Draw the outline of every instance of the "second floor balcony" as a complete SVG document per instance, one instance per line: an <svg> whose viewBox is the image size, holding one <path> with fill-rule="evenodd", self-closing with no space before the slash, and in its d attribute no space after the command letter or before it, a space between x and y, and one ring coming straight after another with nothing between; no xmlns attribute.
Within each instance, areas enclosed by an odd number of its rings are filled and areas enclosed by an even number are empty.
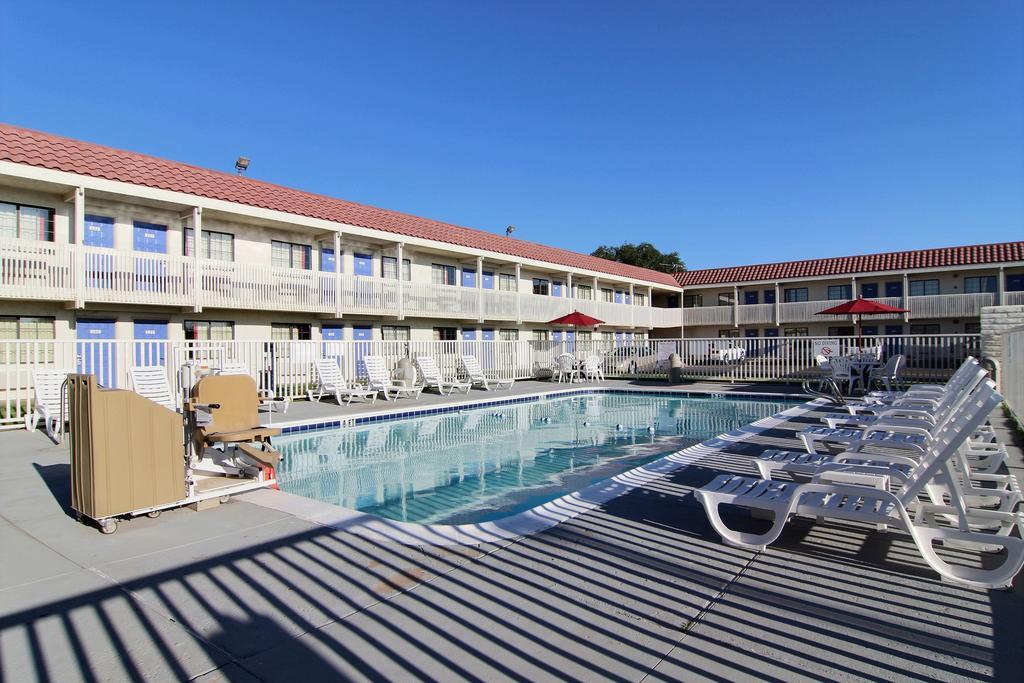
<svg viewBox="0 0 1024 683"><path fill-rule="evenodd" d="M0 298L62 301L82 306L87 302L168 306L200 310L204 308L292 311L323 315L367 315L393 317L426 317L474 321L545 322L578 309L617 327L678 327L680 309L662 309L646 306L491 289L388 279L375 276L358 276L306 269L278 268L263 264L202 259L190 257L21 240L0 240Z"/></svg>

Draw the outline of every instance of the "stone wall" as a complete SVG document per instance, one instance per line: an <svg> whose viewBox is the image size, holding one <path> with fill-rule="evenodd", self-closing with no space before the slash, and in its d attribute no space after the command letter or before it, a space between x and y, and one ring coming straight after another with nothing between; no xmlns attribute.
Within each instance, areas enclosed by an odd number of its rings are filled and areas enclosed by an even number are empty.
<svg viewBox="0 0 1024 683"><path fill-rule="evenodd" d="M1001 365L1003 356L1002 349L1002 334L1012 328L1024 325L1024 305L1013 305L1011 306L991 306L982 308L980 317L981 327L981 352L983 357L992 360Z"/></svg>

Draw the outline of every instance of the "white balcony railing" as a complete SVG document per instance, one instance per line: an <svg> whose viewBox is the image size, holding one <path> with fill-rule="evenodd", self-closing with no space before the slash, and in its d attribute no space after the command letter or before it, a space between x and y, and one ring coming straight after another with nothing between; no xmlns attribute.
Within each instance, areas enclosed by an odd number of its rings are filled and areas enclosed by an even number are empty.
<svg viewBox="0 0 1024 683"><path fill-rule="evenodd" d="M716 324L733 324L733 306L710 306L708 307L697 307L684 309L684 321L687 326L709 325Z"/></svg>
<svg viewBox="0 0 1024 683"><path fill-rule="evenodd" d="M981 306L995 305L996 297L995 293L977 293L975 294L953 294L922 296L911 296L908 300L912 318L972 317L980 315Z"/></svg>

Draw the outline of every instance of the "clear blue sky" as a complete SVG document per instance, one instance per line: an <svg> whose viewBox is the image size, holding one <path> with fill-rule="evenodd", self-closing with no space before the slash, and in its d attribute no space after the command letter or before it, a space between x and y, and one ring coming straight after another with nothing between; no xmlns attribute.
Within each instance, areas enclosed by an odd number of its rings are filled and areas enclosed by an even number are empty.
<svg viewBox="0 0 1024 683"><path fill-rule="evenodd" d="M1017 0L829 2L411 2L21 2L0 0L0 120L228 171L239 154L249 155L256 178L498 232L513 222L520 237L588 252L601 243L648 240L665 250L678 250L691 268L1024 238L1024 4Z"/></svg>

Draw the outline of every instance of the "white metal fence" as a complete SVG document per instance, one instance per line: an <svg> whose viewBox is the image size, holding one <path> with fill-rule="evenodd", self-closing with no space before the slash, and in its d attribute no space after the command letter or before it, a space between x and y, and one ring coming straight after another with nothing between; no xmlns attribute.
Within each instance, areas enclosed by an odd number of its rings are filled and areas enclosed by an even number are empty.
<svg viewBox="0 0 1024 683"><path fill-rule="evenodd" d="M558 354L568 352L580 358L599 354L605 376L642 379L665 379L671 353L680 355L685 378L732 381L793 381L815 376L818 371L813 357L815 338L808 337L760 338L671 339L621 343L614 340L523 341L177 341L0 341L0 428L21 426L33 399L33 369L58 368L95 374L106 387L131 388L129 369L134 366L165 366L170 384L180 392L179 367L190 360L215 367L225 360L243 362L261 387L282 396L301 398L315 381L315 359L335 356L348 379L358 379L366 374L361 360L367 355L382 355L391 369L402 359L432 354L445 376L457 375L460 355L476 355L485 371L500 376L520 379L543 376ZM908 360L904 377L909 381L944 380L966 355L979 355L979 335L905 335L907 336L838 337L840 353L862 346L881 346L883 357L902 352Z"/></svg>
<svg viewBox="0 0 1024 683"><path fill-rule="evenodd" d="M998 377L1000 389L1010 410L1019 424L1024 426L1024 327L1017 327L1002 333L1002 360Z"/></svg>

